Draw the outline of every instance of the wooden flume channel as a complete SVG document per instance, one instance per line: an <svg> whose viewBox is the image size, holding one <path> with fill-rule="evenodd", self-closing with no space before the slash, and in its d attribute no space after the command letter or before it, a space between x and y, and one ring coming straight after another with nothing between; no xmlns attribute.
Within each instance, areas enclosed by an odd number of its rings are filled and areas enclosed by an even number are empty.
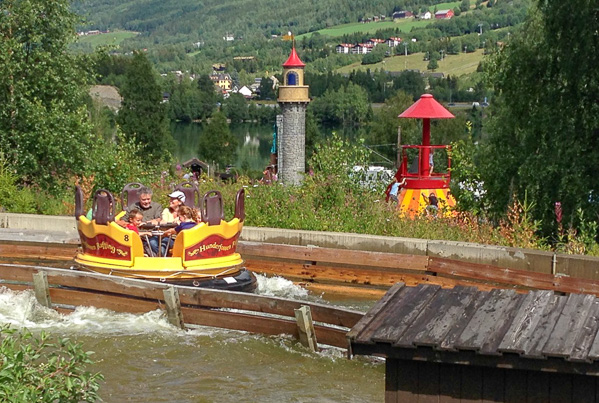
<svg viewBox="0 0 599 403"><path fill-rule="evenodd" d="M214 290L192 287L174 286L156 282L123 278L74 270L52 268L41 266L10 264L0 264L0 285L18 291L34 288L34 277L41 273L45 273L51 307L63 313L67 313L82 305L108 309L116 312L143 313L158 309L166 310L165 290L176 289L180 303L180 310L184 323L245 331L268 335L285 334L299 339L299 334L295 311L303 307L309 307L314 324L314 332L319 343L343 348L347 348L346 334L364 314L356 311L332 307L327 305L238 292Z"/></svg>
<svg viewBox="0 0 599 403"><path fill-rule="evenodd" d="M497 288L512 288L518 290L542 289L565 293L587 293L599 296L599 281L513 269L428 256L315 247L240 241L237 250L244 258L247 268L254 272L270 276L277 275L287 278L312 290L346 294L351 296L378 299L395 283L402 282L409 286L424 283L450 287L457 285L475 286L482 290ZM60 262L61 267L69 264L77 252L77 245L23 242L0 241L0 261L7 263L31 263L35 261L45 266Z"/></svg>
<svg viewBox="0 0 599 403"><path fill-rule="evenodd" d="M249 242L241 242L237 246L248 268L257 273L282 276L317 292L341 293L353 296L378 299L394 284L400 282L410 285L425 283L449 287L460 285L474 286L484 290L495 288L511 288L522 292L532 289L542 289L565 293L587 293L599 296L599 281L523 271L425 256ZM108 309L118 312L142 313L158 309L169 311L166 290L173 287L167 284L122 278L68 269L77 251L77 245L7 241L0 241L0 285L15 290L34 289L34 278L43 272L48 284L47 292L53 308L66 313L81 305ZM210 326L270 335L286 334L300 339L300 331L296 316L302 307L309 307L314 323L314 332L318 343L347 348L346 333L364 316L360 312L318 304L252 294L176 286L180 313L185 324ZM47 266L58 266L62 269Z"/></svg>

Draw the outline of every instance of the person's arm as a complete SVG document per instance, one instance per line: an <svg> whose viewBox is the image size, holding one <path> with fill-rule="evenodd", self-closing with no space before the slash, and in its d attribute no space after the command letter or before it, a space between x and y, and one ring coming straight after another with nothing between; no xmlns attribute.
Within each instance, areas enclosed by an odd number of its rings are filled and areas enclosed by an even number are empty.
<svg viewBox="0 0 599 403"><path fill-rule="evenodd" d="M170 236L174 235L176 233L175 228L171 228L163 232L163 237Z"/></svg>

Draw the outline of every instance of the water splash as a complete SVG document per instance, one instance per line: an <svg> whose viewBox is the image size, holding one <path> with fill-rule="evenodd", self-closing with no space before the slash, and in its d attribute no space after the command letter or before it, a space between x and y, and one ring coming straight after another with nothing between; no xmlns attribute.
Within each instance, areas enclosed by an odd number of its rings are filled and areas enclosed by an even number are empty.
<svg viewBox="0 0 599 403"><path fill-rule="evenodd" d="M309 294L307 290L298 285L295 284L291 281L279 276L268 277L264 275L256 274L257 286L256 293L261 295L272 296L295 299L307 299Z"/></svg>
<svg viewBox="0 0 599 403"><path fill-rule="evenodd" d="M38 303L32 290L16 292L5 287L0 287L0 324L6 324L18 328L27 328L31 330L52 330L64 334L89 334L105 336L110 335L133 335L164 332L171 334L178 329L169 324L163 311L157 310L141 314L118 313L109 310L83 306L78 307L68 316L43 306Z"/></svg>

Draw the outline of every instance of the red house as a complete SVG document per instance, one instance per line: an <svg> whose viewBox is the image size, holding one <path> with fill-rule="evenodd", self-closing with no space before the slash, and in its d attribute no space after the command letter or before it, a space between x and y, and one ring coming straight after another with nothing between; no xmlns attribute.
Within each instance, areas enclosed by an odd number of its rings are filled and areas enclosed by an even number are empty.
<svg viewBox="0 0 599 403"><path fill-rule="evenodd" d="M453 10L449 9L447 10L441 10L436 12L435 14L435 18L438 19L451 19L454 15L454 14Z"/></svg>

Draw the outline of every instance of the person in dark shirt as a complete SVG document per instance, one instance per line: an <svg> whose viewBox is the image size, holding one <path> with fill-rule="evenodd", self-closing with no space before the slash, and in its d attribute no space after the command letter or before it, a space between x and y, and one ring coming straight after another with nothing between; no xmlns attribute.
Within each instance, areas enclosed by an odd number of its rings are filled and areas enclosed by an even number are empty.
<svg viewBox="0 0 599 403"><path fill-rule="evenodd" d="M438 212L438 199L434 193L430 193L428 197L428 202L426 208L427 215L434 216L436 216ZM423 197L425 197L426 198L427 197L423 195Z"/></svg>
<svg viewBox="0 0 599 403"><path fill-rule="evenodd" d="M148 224L157 225L161 222L162 207L159 203L152 201L153 191L149 188L144 186L138 189L139 201L127 208L126 209L127 213L124 215L122 220L117 220L118 224L124 227L128 224L130 211L134 208L143 215L143 224ZM152 236L147 238L148 242L146 242L146 238L143 238L145 255L156 256L159 248L159 236Z"/></svg>
<svg viewBox="0 0 599 403"><path fill-rule="evenodd" d="M178 215L180 222L175 228L168 229L163 233L163 237L169 237L173 235L178 234L183 230L190 229L197 225L197 215L194 209L187 206L180 206L178 211ZM173 247L174 241L172 237L168 243L169 244L163 244L162 256L166 256L167 250Z"/></svg>

